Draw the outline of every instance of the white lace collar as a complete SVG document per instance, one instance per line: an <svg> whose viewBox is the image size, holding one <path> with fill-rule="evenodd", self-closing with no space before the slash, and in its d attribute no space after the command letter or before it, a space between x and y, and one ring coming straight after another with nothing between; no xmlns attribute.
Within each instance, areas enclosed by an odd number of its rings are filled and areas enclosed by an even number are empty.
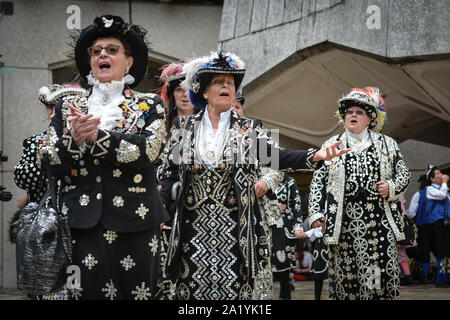
<svg viewBox="0 0 450 320"><path fill-rule="evenodd" d="M121 88L122 91L125 84L131 84L135 81L134 77L128 74L126 74L122 80L118 81L114 80L110 82L103 83L93 78L92 73L92 72L85 78L87 78L88 84L94 87L96 87L106 92L120 88Z"/></svg>
<svg viewBox="0 0 450 320"><path fill-rule="evenodd" d="M368 149L371 145L372 143L369 132L367 128L365 128L361 133L357 134L353 133L347 129L346 130L344 136L345 141L348 147L352 149L352 152L357 154Z"/></svg>
<svg viewBox="0 0 450 320"><path fill-rule="evenodd" d="M118 123L117 121L121 119L123 110L120 106L125 99L122 93L125 85L131 81L134 82L134 78L128 74L120 81L113 81L106 83L102 83L95 79L94 79L90 73L87 77L89 84L93 86L91 94L88 99L88 113L93 114L94 117L100 118L101 122L98 128L105 130L111 130L116 127Z"/></svg>

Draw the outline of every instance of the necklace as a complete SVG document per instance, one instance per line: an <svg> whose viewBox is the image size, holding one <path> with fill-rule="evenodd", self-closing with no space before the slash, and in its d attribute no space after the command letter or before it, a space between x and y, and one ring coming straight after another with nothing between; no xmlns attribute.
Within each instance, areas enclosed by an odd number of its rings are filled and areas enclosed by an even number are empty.
<svg viewBox="0 0 450 320"><path fill-rule="evenodd" d="M102 104L105 105L109 104L111 101L111 97L110 95L105 93L103 96L102 100Z"/></svg>

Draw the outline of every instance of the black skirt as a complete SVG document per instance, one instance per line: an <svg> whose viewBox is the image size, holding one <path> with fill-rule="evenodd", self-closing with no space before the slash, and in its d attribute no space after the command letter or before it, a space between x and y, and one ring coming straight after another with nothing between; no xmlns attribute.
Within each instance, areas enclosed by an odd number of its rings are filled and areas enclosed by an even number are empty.
<svg viewBox="0 0 450 320"><path fill-rule="evenodd" d="M272 227L272 239L273 243L272 254L272 272L281 272L290 270L296 266L295 249L295 239L289 239L286 235L284 228Z"/></svg>
<svg viewBox="0 0 450 320"><path fill-rule="evenodd" d="M105 229L100 223L90 229L72 229L72 264L80 267L81 275L79 288L71 289L71 299L96 300L148 300L154 298L160 262L159 256L160 250L160 227L156 225L153 229L137 232L121 233Z"/></svg>

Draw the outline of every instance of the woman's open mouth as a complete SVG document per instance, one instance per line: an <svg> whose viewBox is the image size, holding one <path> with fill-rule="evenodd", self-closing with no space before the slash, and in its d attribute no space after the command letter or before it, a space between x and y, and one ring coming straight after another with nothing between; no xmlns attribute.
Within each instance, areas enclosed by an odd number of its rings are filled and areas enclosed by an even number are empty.
<svg viewBox="0 0 450 320"><path fill-rule="evenodd" d="M103 70L104 69L109 69L111 66L109 62L104 61L99 63L99 68Z"/></svg>

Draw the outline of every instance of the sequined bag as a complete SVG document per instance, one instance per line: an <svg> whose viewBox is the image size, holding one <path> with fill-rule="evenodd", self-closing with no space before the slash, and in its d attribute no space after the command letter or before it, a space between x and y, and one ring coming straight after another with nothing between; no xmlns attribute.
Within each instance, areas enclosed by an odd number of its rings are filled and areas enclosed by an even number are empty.
<svg viewBox="0 0 450 320"><path fill-rule="evenodd" d="M42 295L58 291L62 288L66 281L66 268L70 264L72 255L70 229L69 223L67 217L58 212L57 208L56 193L56 185L53 178L49 178L49 188L39 203L32 202L24 207L20 216L17 227L16 246L17 282L18 289L24 290L30 295Z"/></svg>

